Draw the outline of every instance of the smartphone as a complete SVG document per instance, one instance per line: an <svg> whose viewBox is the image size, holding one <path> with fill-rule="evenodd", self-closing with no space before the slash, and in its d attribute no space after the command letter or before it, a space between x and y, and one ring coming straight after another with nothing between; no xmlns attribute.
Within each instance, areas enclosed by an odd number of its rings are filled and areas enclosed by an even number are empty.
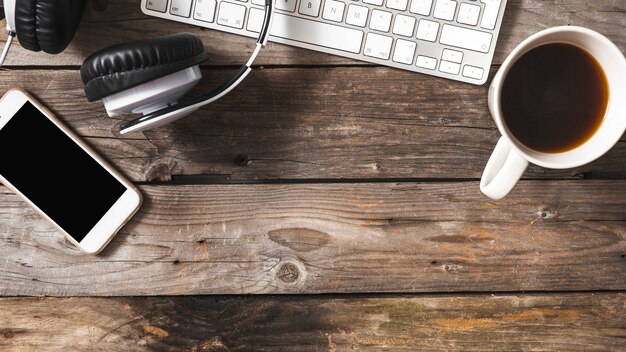
<svg viewBox="0 0 626 352"><path fill-rule="evenodd" d="M51 222L75 245L85 252L93 254L99 253L110 241L116 233L132 216L139 208L142 201L141 193L128 181L66 127L49 111L23 90L13 89L6 93L0 101L0 181L20 196L45 218Z"/></svg>

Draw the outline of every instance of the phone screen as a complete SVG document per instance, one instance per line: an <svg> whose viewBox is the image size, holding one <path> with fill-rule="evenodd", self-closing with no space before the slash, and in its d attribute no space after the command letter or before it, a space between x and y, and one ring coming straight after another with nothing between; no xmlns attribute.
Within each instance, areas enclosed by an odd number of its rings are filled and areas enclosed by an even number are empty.
<svg viewBox="0 0 626 352"><path fill-rule="evenodd" d="M81 242L95 225L126 191L126 187L121 183L33 105L28 100L0 131L0 174L41 210L77 241Z"/></svg>

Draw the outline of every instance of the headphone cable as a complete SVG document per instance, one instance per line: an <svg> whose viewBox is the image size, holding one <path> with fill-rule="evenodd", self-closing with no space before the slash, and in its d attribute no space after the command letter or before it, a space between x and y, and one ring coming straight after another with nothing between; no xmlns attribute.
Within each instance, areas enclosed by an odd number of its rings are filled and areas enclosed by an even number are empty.
<svg viewBox="0 0 626 352"><path fill-rule="evenodd" d="M16 32L10 30L8 33L8 37L1 55L0 56L0 66L2 66L3 65L14 38L16 36Z"/></svg>

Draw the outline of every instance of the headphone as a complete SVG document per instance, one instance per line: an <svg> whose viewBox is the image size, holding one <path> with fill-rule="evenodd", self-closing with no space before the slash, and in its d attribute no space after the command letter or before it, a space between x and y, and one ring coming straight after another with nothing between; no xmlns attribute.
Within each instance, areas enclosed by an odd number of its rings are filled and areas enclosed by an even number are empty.
<svg viewBox="0 0 626 352"><path fill-rule="evenodd" d="M86 96L89 101L102 100L109 116L113 117L125 114L143 114L139 118L123 123L120 128L121 134L158 127L188 115L226 95L244 80L251 70L251 66L261 50L267 43L274 11L273 0L265 0L265 11L261 29L258 36L256 46L249 59L232 78L217 88L194 99L177 102L203 78L198 64L207 60L208 56L200 39L191 33L181 33L115 45L101 50L86 58L80 70ZM61 53L73 39L87 0L4 0L4 12L7 24L8 38L0 58L0 67L4 61L15 35L23 48L33 51L42 51L52 54Z"/></svg>

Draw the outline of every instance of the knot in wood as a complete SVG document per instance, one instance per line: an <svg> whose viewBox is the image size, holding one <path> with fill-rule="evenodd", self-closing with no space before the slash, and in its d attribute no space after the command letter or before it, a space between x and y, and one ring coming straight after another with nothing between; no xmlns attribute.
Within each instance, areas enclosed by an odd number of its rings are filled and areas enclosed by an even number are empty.
<svg viewBox="0 0 626 352"><path fill-rule="evenodd" d="M14 337L14 333L13 332L9 330L9 331L4 332L3 336L6 338L12 338Z"/></svg>
<svg viewBox="0 0 626 352"><path fill-rule="evenodd" d="M555 218L559 215L558 212L558 211L545 208L547 209L538 210L537 214L540 218L546 220Z"/></svg>
<svg viewBox="0 0 626 352"><path fill-rule="evenodd" d="M235 163L240 166L247 166L251 164L251 161L248 155L246 154L238 154L235 159Z"/></svg>
<svg viewBox="0 0 626 352"><path fill-rule="evenodd" d="M292 263L284 263L279 269L276 274L279 280L288 283L292 283L296 281L300 276L300 272L297 266Z"/></svg>
<svg viewBox="0 0 626 352"><path fill-rule="evenodd" d="M148 171L145 173L144 177L146 181L171 181L171 177L172 173L170 165L162 162L157 162L157 163L149 167Z"/></svg>

